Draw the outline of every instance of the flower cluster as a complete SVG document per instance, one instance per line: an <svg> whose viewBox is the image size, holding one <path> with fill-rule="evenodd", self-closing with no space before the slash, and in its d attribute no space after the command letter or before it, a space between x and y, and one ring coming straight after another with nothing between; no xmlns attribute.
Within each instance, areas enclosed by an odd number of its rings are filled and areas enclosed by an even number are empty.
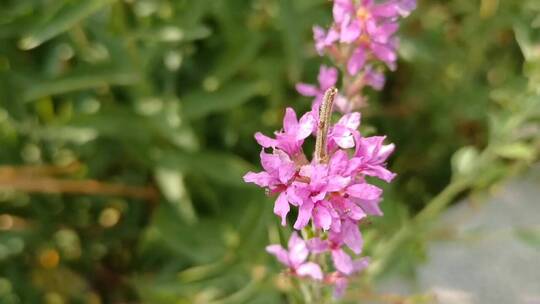
<svg viewBox="0 0 540 304"><path fill-rule="evenodd" d="M333 286L335 295L339 297L345 290L350 276L359 272L368 266L368 257L362 257L363 239L358 225L369 216L382 216L380 205L383 190L370 183L370 177L389 182L396 176L386 166L386 161L394 149L394 144L384 144L385 136L363 137L359 131L361 114L352 111L362 104L361 92L366 85L378 90L384 86L384 76L376 67L381 61L391 69L395 69L397 40L394 36L399 18L408 15L416 6L415 0L389 0L378 2L371 0L334 0L333 7L334 20L328 32L318 26L314 28L316 47L321 55L327 54L346 71L343 75L343 95L338 94L335 88L340 73L335 67L321 66L318 79L319 86L300 83L295 87L299 93L313 98L312 110L299 118L292 108L286 108L282 130L275 132L273 137L259 133L255 133L255 139L262 147L260 155L263 172L248 172L244 177L245 182L253 183L267 190L267 194L275 196L274 212L281 220L281 225L286 226L292 209L297 216L292 224L294 229L286 248L276 244L267 247L267 252L275 256L287 269L289 274L301 278L307 278ZM314 135L316 143L314 156L310 158L304 152L304 141ZM331 123L333 104L343 115L335 123ZM301 231L303 238L295 231Z"/></svg>
<svg viewBox="0 0 540 304"><path fill-rule="evenodd" d="M275 139L259 133L255 135L256 140L263 148L260 155L264 171L246 173L244 180L267 189L271 193L277 195L273 212L280 217L282 225L287 225L287 216L292 208L297 208L298 214L293 226L297 230L301 230L311 225L319 236L305 241L294 234L289 242L289 252L275 244L266 249L289 268L290 272L299 276L308 276L317 280L323 279L321 268L312 262L304 263L309 253L316 255L330 253L336 272L325 277L325 281L336 284L336 291L343 290L348 276L363 269L367 263L365 259L353 260L343 248L347 246L352 253L361 254L363 243L358 224L368 215L382 215L379 204L383 190L367 182L366 176L376 177L389 182L395 175L385 168L385 161L395 148L393 144L383 145L384 137L362 137L358 130L360 122L360 113L353 112L342 116L337 123L328 128L324 149L328 155L327 161L315 159L309 161L302 148L305 139L315 133L319 126L312 112L308 112L298 119L293 109L287 108L283 124L283 130L275 133Z"/></svg>
<svg viewBox="0 0 540 304"><path fill-rule="evenodd" d="M348 104L345 99L337 102L338 109L345 113L352 111L365 105L364 101L359 94L364 86L369 86L379 91L384 85L385 79L380 68L381 63L394 71L396 67L398 39L394 36L399 27L398 23L399 19L408 16L416 7L416 0L389 0L385 1L365 0L334 0L333 9L333 22L327 31L318 25L313 28L316 49L320 55L328 55L339 65L343 65L348 74L350 83L346 94L349 99ZM298 90L302 95L307 95L303 85ZM324 75L322 69L320 75Z"/></svg>

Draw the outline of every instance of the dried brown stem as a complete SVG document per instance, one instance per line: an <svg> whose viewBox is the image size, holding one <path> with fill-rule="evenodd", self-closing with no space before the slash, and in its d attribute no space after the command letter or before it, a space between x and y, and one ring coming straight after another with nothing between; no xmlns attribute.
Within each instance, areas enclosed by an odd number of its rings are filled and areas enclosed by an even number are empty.
<svg viewBox="0 0 540 304"><path fill-rule="evenodd" d="M8 189L34 193L80 194L93 195L118 196L150 200L155 201L159 196L159 192L152 186L137 187L114 183L108 183L90 179L80 180L59 179L50 176L73 172L75 168L69 167L39 166L25 167L3 166L0 169L0 189Z"/></svg>
<svg viewBox="0 0 540 304"><path fill-rule="evenodd" d="M325 163L328 161L327 148L327 142L328 130L330 122L334 100L336 96L338 91L335 87L331 87L326 91L324 96L323 101L319 110L319 121L317 129L317 133L315 151L315 161L319 163Z"/></svg>

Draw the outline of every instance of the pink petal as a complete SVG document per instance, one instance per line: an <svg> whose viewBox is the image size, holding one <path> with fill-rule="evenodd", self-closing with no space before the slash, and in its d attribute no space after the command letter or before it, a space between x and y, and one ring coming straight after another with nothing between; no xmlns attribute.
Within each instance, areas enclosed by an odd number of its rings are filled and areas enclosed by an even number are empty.
<svg viewBox="0 0 540 304"><path fill-rule="evenodd" d="M298 124L298 127L296 135L296 140L302 140L306 138L310 135L311 135L314 130L316 126L316 121L313 115L309 112L302 116Z"/></svg>
<svg viewBox="0 0 540 304"><path fill-rule="evenodd" d="M342 125L336 124L332 129L330 136L336 143L339 147L343 149L347 149L351 148L355 146L355 142L351 130Z"/></svg>
<svg viewBox="0 0 540 304"><path fill-rule="evenodd" d="M377 30L377 35L374 40L380 43L384 44L388 42L392 35L396 32L398 28L398 24L396 23L386 23L384 24L379 26Z"/></svg>
<svg viewBox="0 0 540 304"><path fill-rule="evenodd" d="M380 198L382 193L381 189L375 186L365 183L360 183L362 184L357 184L349 186L346 191L350 196L361 199L362 200L371 200L369 201L381 199Z"/></svg>
<svg viewBox="0 0 540 304"><path fill-rule="evenodd" d="M274 147L277 145L277 141L259 132L258 131L255 135L255 138L256 140L259 144L260 145L265 148Z"/></svg>
<svg viewBox="0 0 540 304"><path fill-rule="evenodd" d="M322 28L318 26L314 26L313 29L313 33L315 44L316 49L318 53L322 56L324 52L324 50L327 45L325 40L327 35L323 28Z"/></svg>
<svg viewBox="0 0 540 304"><path fill-rule="evenodd" d="M333 17L336 23L338 23L342 22L345 17L350 15L354 10L354 2L351 0L336 0L334 1L333 12Z"/></svg>
<svg viewBox="0 0 540 304"><path fill-rule="evenodd" d="M388 170L382 166L380 165L368 165L363 171L364 174L371 176L377 177L387 182L390 182L395 178L396 174Z"/></svg>
<svg viewBox="0 0 540 304"><path fill-rule="evenodd" d="M266 247L266 251L271 254L275 256L278 260L281 263L286 266L289 267L291 266L289 262L288 256L288 252L283 248L279 245L270 245Z"/></svg>
<svg viewBox="0 0 540 304"><path fill-rule="evenodd" d="M347 221L342 224L342 232L344 236L344 242L354 253L359 254L362 252L363 242L362 236L358 227L357 224L351 221Z"/></svg>
<svg viewBox="0 0 540 304"><path fill-rule="evenodd" d="M348 279L344 277L341 277L337 278L334 284L334 287L333 296L335 299L339 299L343 297L347 288L348 284Z"/></svg>
<svg viewBox="0 0 540 304"><path fill-rule="evenodd" d="M358 47L357 47L351 56L347 64L347 69L350 75L356 75L364 65L366 59L365 52L362 46Z"/></svg>
<svg viewBox="0 0 540 304"><path fill-rule="evenodd" d="M335 266L337 270L347 275L351 273L353 269L352 258L341 249L337 249L332 251L332 258Z"/></svg>
<svg viewBox="0 0 540 304"><path fill-rule="evenodd" d="M319 93L319 89L316 87L315 86L303 83L299 83L296 85L296 89L301 95L306 96L317 96Z"/></svg>
<svg viewBox="0 0 540 304"><path fill-rule="evenodd" d="M374 16L390 18L395 17L399 14L398 11L398 7L396 3L394 2L387 2L389 3L385 3L378 5L374 5L376 6L372 7L371 12Z"/></svg>
<svg viewBox="0 0 540 304"><path fill-rule="evenodd" d="M336 175L344 171L346 168L348 164L348 156L346 152L342 150L337 150L332 156L329 162L329 175Z"/></svg>
<svg viewBox="0 0 540 304"><path fill-rule="evenodd" d="M332 222L332 218L328 209L319 204L314 208L313 213L313 219L315 226L323 229L324 230L328 230L330 227Z"/></svg>
<svg viewBox="0 0 540 304"><path fill-rule="evenodd" d="M347 199L344 203L344 209L346 210L345 212L350 219L358 221L366 217L366 214L363 209L356 204Z"/></svg>
<svg viewBox="0 0 540 304"><path fill-rule="evenodd" d="M362 165L364 164L364 160L363 157L354 157L349 160L349 161L346 169L344 173L344 175L350 175L359 170Z"/></svg>
<svg viewBox="0 0 540 304"><path fill-rule="evenodd" d="M303 202L303 203L299 208L298 216L296 221L294 225L294 229L299 230L306 226L311 218L312 212L312 210L314 206L313 202L311 200L307 200Z"/></svg>
<svg viewBox="0 0 540 304"><path fill-rule="evenodd" d="M335 104L338 110L342 113L347 113L351 111L352 109L352 103L346 98L340 94L339 93L336 97L334 104Z"/></svg>
<svg viewBox="0 0 540 304"><path fill-rule="evenodd" d="M384 139L384 136L373 136L371 137L367 137L361 138L357 147L357 151L355 152L355 156L358 156L368 160L375 159L379 149Z"/></svg>
<svg viewBox="0 0 540 304"><path fill-rule="evenodd" d="M387 145L383 145L380 147L378 152L376 156L375 162L380 163L384 162L388 158L390 154L392 154L395 149L395 145L393 144L389 144Z"/></svg>
<svg viewBox="0 0 540 304"><path fill-rule="evenodd" d="M371 43L371 48L376 57L385 62L391 70L393 65L397 59L397 56L395 50L388 45L377 43Z"/></svg>
<svg viewBox="0 0 540 304"><path fill-rule="evenodd" d="M288 243L289 255L289 260L291 264L291 267L296 268L306 260L309 253L306 242L295 232L293 232L290 238Z"/></svg>
<svg viewBox="0 0 540 304"><path fill-rule="evenodd" d="M292 186L288 187L286 191L288 199L291 204L295 206L298 206L302 204L307 195L303 189L301 189L299 185L293 183L294 186Z"/></svg>
<svg viewBox="0 0 540 304"><path fill-rule="evenodd" d="M332 87L336 84L338 77L338 70L335 68L331 67L327 67L323 65L322 64L319 71L318 80L319 83L322 91L326 90L331 87Z"/></svg>
<svg viewBox="0 0 540 304"><path fill-rule="evenodd" d="M285 114L283 123L285 132L288 133L296 133L296 131L298 127L298 123L297 116L295 112L292 108L288 107Z"/></svg>
<svg viewBox="0 0 540 304"><path fill-rule="evenodd" d="M312 238L307 241L308 246L309 250L313 253L318 254L325 252L329 250L329 245L327 241L324 241L319 238Z"/></svg>
<svg viewBox="0 0 540 304"><path fill-rule="evenodd" d="M311 262L307 262L307 263L302 264L296 269L296 273L300 276L303 277L308 276L315 280L322 280L323 278L323 274L321 269L319 265L315 263Z"/></svg>
<svg viewBox="0 0 540 304"><path fill-rule="evenodd" d="M281 165L278 170L279 174L279 179L283 184L287 184L292 178L296 173L296 168L293 162L289 163L286 163Z"/></svg>
<svg viewBox="0 0 540 304"><path fill-rule="evenodd" d="M325 46L329 46L339 40L340 34L333 26L332 28L330 28L325 38L324 42Z"/></svg>
<svg viewBox="0 0 540 304"><path fill-rule="evenodd" d="M273 177L268 174L268 173L263 171L263 172L256 173L252 172L248 172L243 178L246 183L253 183L261 187L268 187L273 180Z"/></svg>
<svg viewBox="0 0 540 304"><path fill-rule="evenodd" d="M364 258L358 259L354 261L353 262L353 272L355 273L359 272L363 270L369 266L370 259L366 257Z"/></svg>
<svg viewBox="0 0 540 304"><path fill-rule="evenodd" d="M265 153L263 148L260 154L261 162L261 164L265 171L266 171L271 174L273 174L278 170L281 163L281 161L278 155L274 154Z"/></svg>
<svg viewBox="0 0 540 304"><path fill-rule="evenodd" d="M381 90L384 86L385 82L385 78L384 74L370 68L370 69L367 70L365 75L364 76L364 80L366 84L370 86L376 90Z"/></svg>
<svg viewBox="0 0 540 304"><path fill-rule="evenodd" d="M326 187L326 191L329 192L335 192L340 191L347 187L351 180L351 177L335 176L331 176L333 177L330 177Z"/></svg>
<svg viewBox="0 0 540 304"><path fill-rule="evenodd" d="M416 0L402 0L398 2L398 12L402 17L406 17L415 9L417 5Z"/></svg>
<svg viewBox="0 0 540 304"><path fill-rule="evenodd" d="M383 213L379 206L380 200L360 200L357 202L360 206L368 215L381 216L383 215Z"/></svg>
<svg viewBox="0 0 540 304"><path fill-rule="evenodd" d="M356 130L360 125L361 114L358 112L352 112L354 113L349 113L345 115L340 118L337 124L345 126L346 128Z"/></svg>
<svg viewBox="0 0 540 304"><path fill-rule="evenodd" d="M341 25L340 38L340 42L349 44L352 43L357 40L361 33L362 29L361 25L360 24L357 20L353 20L349 21L349 19L345 18L346 21Z"/></svg>
<svg viewBox="0 0 540 304"><path fill-rule="evenodd" d="M274 210L273 210L275 214L281 217L281 222L282 226L286 226L286 217L290 210L290 207L288 202L286 193L282 192L275 201Z"/></svg>

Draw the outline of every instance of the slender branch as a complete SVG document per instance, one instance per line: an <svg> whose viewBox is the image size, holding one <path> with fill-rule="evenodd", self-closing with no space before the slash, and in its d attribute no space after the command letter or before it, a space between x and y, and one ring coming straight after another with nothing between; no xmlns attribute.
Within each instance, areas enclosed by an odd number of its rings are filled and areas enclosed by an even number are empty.
<svg viewBox="0 0 540 304"><path fill-rule="evenodd" d="M158 197L158 193L156 189L152 187L137 187L120 184L106 183L94 180L65 180L45 177L31 178L23 178L7 179L0 176L0 189L12 189L25 192L46 193L52 194L56 193L75 194L101 195L116 196L121 196L134 198L154 200Z"/></svg>
<svg viewBox="0 0 540 304"><path fill-rule="evenodd" d="M107 183L91 179L81 180L60 179L51 176L57 175L73 173L80 167L79 163L72 166L63 167L47 166L23 166L19 167L11 166L0 166L0 190L5 189L16 190L26 192L43 193L47 193L51 194L55 193L78 194L96 195L119 196L142 199L146 199L154 201L159 197L159 193L156 188L149 186L138 187L115 183Z"/></svg>
<svg viewBox="0 0 540 304"><path fill-rule="evenodd" d="M11 166L0 166L0 176L4 177L11 176L9 177L22 176L45 176L66 175L73 174L79 171L82 167L79 162L73 162L65 166L43 165L33 165Z"/></svg>
<svg viewBox="0 0 540 304"><path fill-rule="evenodd" d="M315 161L319 163L325 163L328 161L327 146L327 138L333 104L338 91L335 87L331 87L325 92L324 96L323 101L319 110L319 120L318 124L316 141L315 150Z"/></svg>

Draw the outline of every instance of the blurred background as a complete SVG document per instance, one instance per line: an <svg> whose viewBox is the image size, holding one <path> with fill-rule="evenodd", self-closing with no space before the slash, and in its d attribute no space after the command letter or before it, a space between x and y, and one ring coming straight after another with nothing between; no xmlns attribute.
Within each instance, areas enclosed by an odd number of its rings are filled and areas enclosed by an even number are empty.
<svg viewBox="0 0 540 304"><path fill-rule="evenodd" d="M311 26L330 24L332 2L321 0L1 0L0 9L0 303L302 303L280 272L280 266L264 252L264 246L285 235L272 211L273 200L256 187L244 184L241 178L246 171L258 169L259 148L252 136L257 130L268 134L280 127L286 105L305 112L311 103L294 91L295 82L314 82L322 59L313 50ZM363 226L367 255L373 256L374 266L353 284L344 303L497 303L540 303L540 278L537 273L540 249L538 156L540 141L540 0L419 0L419 6L401 27L400 63L382 92L369 91L369 106L363 110L362 134L385 134L398 146L389 167L400 176L390 185L385 185L384 216ZM472 278L466 271L478 263L465 258L490 259L494 259L474 272L479 282L506 275L501 288L446 285ZM483 236L499 235L500 227L515 241L481 254ZM528 261L521 273L490 272L508 261ZM443 281L441 276L461 267L466 272ZM515 296L503 288L520 285ZM509 252L504 262L496 252ZM483 296L490 294L497 296L488 302ZM491 221L491 211L500 216Z"/></svg>

